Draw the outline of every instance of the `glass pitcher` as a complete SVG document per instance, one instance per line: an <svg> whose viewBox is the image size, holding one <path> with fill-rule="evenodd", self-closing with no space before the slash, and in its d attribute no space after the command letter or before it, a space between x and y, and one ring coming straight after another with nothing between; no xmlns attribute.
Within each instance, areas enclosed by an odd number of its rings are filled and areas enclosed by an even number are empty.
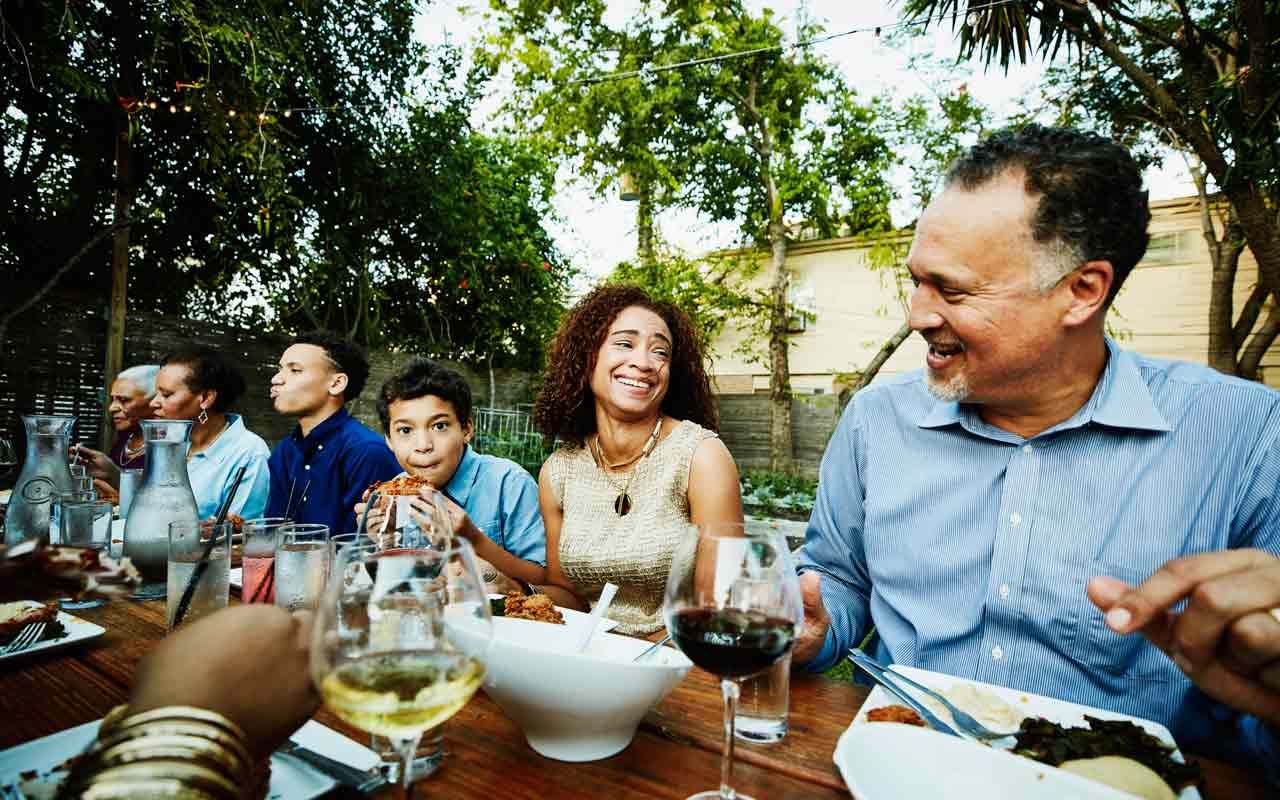
<svg viewBox="0 0 1280 800"><path fill-rule="evenodd" d="M13 490L5 517L5 544L11 546L30 539L48 539L53 498L58 493L70 491L73 485L68 465L68 455L71 433L77 417L69 415L22 415L26 431L26 449L24 463Z"/></svg>
<svg viewBox="0 0 1280 800"><path fill-rule="evenodd" d="M142 420L141 424L146 448L146 459L141 485L136 489L124 531L123 551L149 584L166 581L170 522L198 522L198 509L189 481L186 458L193 423L189 420Z"/></svg>

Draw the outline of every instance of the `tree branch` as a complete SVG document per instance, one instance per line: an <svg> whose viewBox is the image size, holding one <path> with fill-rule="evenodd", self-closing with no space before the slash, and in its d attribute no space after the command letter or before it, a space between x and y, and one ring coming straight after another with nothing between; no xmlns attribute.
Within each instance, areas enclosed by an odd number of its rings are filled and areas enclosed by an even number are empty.
<svg viewBox="0 0 1280 800"><path fill-rule="evenodd" d="M1259 367L1264 356L1272 344L1280 334L1280 298L1273 298L1268 317L1262 328L1253 336L1248 346L1242 354L1239 364L1239 375L1257 381Z"/></svg>
<svg viewBox="0 0 1280 800"><path fill-rule="evenodd" d="M1235 351L1238 352L1245 343L1257 320L1269 294L1264 286L1257 284L1244 304L1232 330L1232 337Z"/></svg>
<svg viewBox="0 0 1280 800"><path fill-rule="evenodd" d="M12 320L42 300L54 287L61 278L82 258L100 243L120 230L131 226L137 217L130 216L114 223L98 232L60 266L43 286L24 301L0 318L0 353L2 353L8 326Z"/></svg>
<svg viewBox="0 0 1280 800"><path fill-rule="evenodd" d="M1186 46L1169 37L1140 20L1125 14L1112 4L1097 4L1101 11L1117 21L1128 26L1144 36L1174 50L1181 50Z"/></svg>
<svg viewBox="0 0 1280 800"><path fill-rule="evenodd" d="M909 322L904 321L897 331L883 344L871 361L860 374L858 382L853 389L853 394L861 390L871 383L883 366L912 332Z"/></svg>

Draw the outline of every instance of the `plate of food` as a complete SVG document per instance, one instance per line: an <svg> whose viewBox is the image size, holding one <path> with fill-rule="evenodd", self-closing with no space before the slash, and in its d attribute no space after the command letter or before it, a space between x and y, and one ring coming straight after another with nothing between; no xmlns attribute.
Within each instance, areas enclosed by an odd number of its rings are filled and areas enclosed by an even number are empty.
<svg viewBox="0 0 1280 800"><path fill-rule="evenodd" d="M0 650L15 639L27 625L34 623L45 623L45 628L40 639L34 644L20 651L6 655L0 654L0 662L34 653L58 648L98 637L106 631L103 627L60 611L56 602L44 603L37 601L26 600L0 604Z"/></svg>
<svg viewBox="0 0 1280 800"><path fill-rule="evenodd" d="M555 605L547 594L537 594L528 596L513 592L508 594L489 594L492 615L496 616L537 621L570 626L578 626L588 624L591 618L591 614ZM599 630L606 632L616 627L619 623L606 617L599 622Z"/></svg>
<svg viewBox="0 0 1280 800"><path fill-rule="evenodd" d="M54 797L58 787L77 757L94 742L101 720L95 720L0 752L0 793L17 789L29 800ZM338 786L334 780L306 762L292 756L276 753L271 758L271 773L267 796L269 800L301 800L323 796ZM359 769L369 769L380 763L379 757L367 748L316 721L309 721L290 738L304 747Z"/></svg>
<svg viewBox="0 0 1280 800"><path fill-rule="evenodd" d="M1003 739L1003 748L989 747L928 730L916 714L877 685L838 742L833 759L854 796L866 800L897 797L906 800L936 796L936 782L928 794L919 783L922 772L935 777L945 768L949 784L985 786L987 796L1018 796L1023 798L1084 797L1136 797L1166 800L1200 800L1198 767L1185 761L1168 729L1156 722L1052 698L921 669L895 665L892 669L934 690L993 730L1019 731L1016 741ZM951 718L937 701L903 687L945 722ZM919 770L919 763L933 763L938 769Z"/></svg>

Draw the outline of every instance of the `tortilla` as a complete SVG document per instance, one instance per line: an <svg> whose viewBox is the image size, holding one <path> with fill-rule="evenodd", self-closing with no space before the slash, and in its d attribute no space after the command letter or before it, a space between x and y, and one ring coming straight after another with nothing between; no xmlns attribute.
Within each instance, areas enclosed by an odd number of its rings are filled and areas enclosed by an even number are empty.
<svg viewBox="0 0 1280 800"><path fill-rule="evenodd" d="M1105 756L1089 759L1081 759L1063 762L1059 768L1147 800L1176 800L1177 796L1157 773L1138 761L1120 756Z"/></svg>

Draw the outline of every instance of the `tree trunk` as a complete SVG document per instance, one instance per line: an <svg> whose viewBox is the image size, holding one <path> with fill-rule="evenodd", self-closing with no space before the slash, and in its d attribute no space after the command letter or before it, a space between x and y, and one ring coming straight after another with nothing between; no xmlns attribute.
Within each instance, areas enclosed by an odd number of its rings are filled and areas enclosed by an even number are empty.
<svg viewBox="0 0 1280 800"><path fill-rule="evenodd" d="M491 354L488 359L488 371L489 389L488 404L490 408L497 408L496 397L496 382L495 373L493 365L493 355Z"/></svg>
<svg viewBox="0 0 1280 800"><path fill-rule="evenodd" d="M656 261L654 246L654 217L652 197L647 185L641 185L638 192L639 196L636 219L638 240L637 253L640 260L640 265L646 272L652 268Z"/></svg>
<svg viewBox="0 0 1280 800"><path fill-rule="evenodd" d="M129 245L131 228L123 223L129 219L135 188L133 182L131 149L127 117L122 129L117 132L116 149L116 182L114 218L118 226L113 237L112 260L112 287L104 374L105 386L109 393L111 383L123 367L123 348L125 331ZM109 425L102 425L99 445L105 452L110 446L113 427Z"/></svg>

